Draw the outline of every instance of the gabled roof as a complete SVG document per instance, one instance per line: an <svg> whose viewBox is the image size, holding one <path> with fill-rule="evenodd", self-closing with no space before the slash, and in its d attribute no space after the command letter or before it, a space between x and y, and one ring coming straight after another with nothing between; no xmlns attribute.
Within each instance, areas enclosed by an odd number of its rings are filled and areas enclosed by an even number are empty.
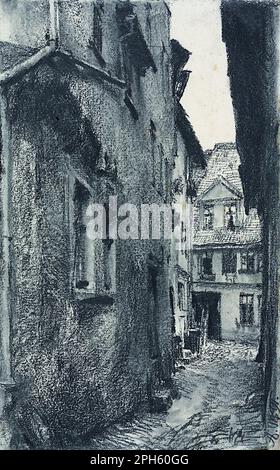
<svg viewBox="0 0 280 470"><path fill-rule="evenodd" d="M240 159L235 144L231 143L220 143L215 145L213 150L205 152L207 163L207 168L198 188L197 202L219 183L224 186L239 198L243 200L243 193L241 180L239 172ZM198 205L194 207L194 248L226 246L238 246L259 244L261 241L261 226L257 211L252 209L241 226L237 226L234 231L223 227L213 229L199 230L199 219L200 217Z"/></svg>
<svg viewBox="0 0 280 470"><path fill-rule="evenodd" d="M231 143L220 143L215 145L214 149L205 152L205 155L207 163L207 169L205 177L202 179L197 192L199 198L218 178L222 177L224 182L230 187L235 189L243 197L243 192L241 180L239 172L240 160L235 144Z"/></svg>
<svg viewBox="0 0 280 470"><path fill-rule="evenodd" d="M243 196L241 191L228 181L221 175L220 175L205 189L201 194L201 191L198 197L197 196L197 201L201 200L207 194L214 188L219 184L221 184L228 189L231 193L239 198L242 198Z"/></svg>

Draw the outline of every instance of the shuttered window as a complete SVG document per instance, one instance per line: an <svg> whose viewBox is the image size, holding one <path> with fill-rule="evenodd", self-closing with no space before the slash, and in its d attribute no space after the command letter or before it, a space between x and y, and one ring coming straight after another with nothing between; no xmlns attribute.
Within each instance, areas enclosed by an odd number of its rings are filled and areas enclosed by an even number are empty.
<svg viewBox="0 0 280 470"><path fill-rule="evenodd" d="M222 255L222 274L235 273L236 273L237 265L237 253L232 250L225 250Z"/></svg>

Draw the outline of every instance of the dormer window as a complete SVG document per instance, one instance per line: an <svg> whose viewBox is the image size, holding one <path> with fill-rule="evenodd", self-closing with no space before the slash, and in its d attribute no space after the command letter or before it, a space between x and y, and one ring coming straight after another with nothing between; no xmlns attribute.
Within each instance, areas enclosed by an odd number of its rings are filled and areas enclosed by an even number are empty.
<svg viewBox="0 0 280 470"><path fill-rule="evenodd" d="M227 229L232 230L234 230L235 229L237 217L236 218L237 212L236 204L235 203L231 203L224 206L224 225Z"/></svg>
<svg viewBox="0 0 280 470"><path fill-rule="evenodd" d="M204 208L203 219L203 229L213 229L214 213L214 206L208 206Z"/></svg>

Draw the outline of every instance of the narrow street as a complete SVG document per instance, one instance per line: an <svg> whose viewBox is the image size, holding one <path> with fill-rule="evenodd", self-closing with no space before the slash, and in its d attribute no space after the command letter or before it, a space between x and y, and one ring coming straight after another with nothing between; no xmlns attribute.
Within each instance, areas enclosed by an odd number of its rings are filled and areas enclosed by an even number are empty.
<svg viewBox="0 0 280 470"><path fill-rule="evenodd" d="M262 399L261 390L261 380L262 372L260 367L254 360L256 350L250 345L239 345L228 342L216 343L212 342L208 344L205 356L180 369L176 375L176 380L182 397L174 401L172 406L167 414L150 414L143 416L138 416L131 422L112 426L106 433L90 440L90 449L128 449L157 450L164 449L177 450L184 449L188 450L227 449L258 449L265 448L265 438L263 430L261 414Z"/></svg>

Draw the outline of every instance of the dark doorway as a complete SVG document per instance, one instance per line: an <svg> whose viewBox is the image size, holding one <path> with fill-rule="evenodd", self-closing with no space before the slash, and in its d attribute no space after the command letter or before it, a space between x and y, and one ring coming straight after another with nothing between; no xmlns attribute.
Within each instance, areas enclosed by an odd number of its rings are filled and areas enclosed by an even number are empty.
<svg viewBox="0 0 280 470"><path fill-rule="evenodd" d="M221 323L220 300L221 296L219 293L209 292L200 292L196 293L193 293L192 299L194 311L194 319L197 325L200 326L206 325L205 326L208 339L221 340Z"/></svg>

